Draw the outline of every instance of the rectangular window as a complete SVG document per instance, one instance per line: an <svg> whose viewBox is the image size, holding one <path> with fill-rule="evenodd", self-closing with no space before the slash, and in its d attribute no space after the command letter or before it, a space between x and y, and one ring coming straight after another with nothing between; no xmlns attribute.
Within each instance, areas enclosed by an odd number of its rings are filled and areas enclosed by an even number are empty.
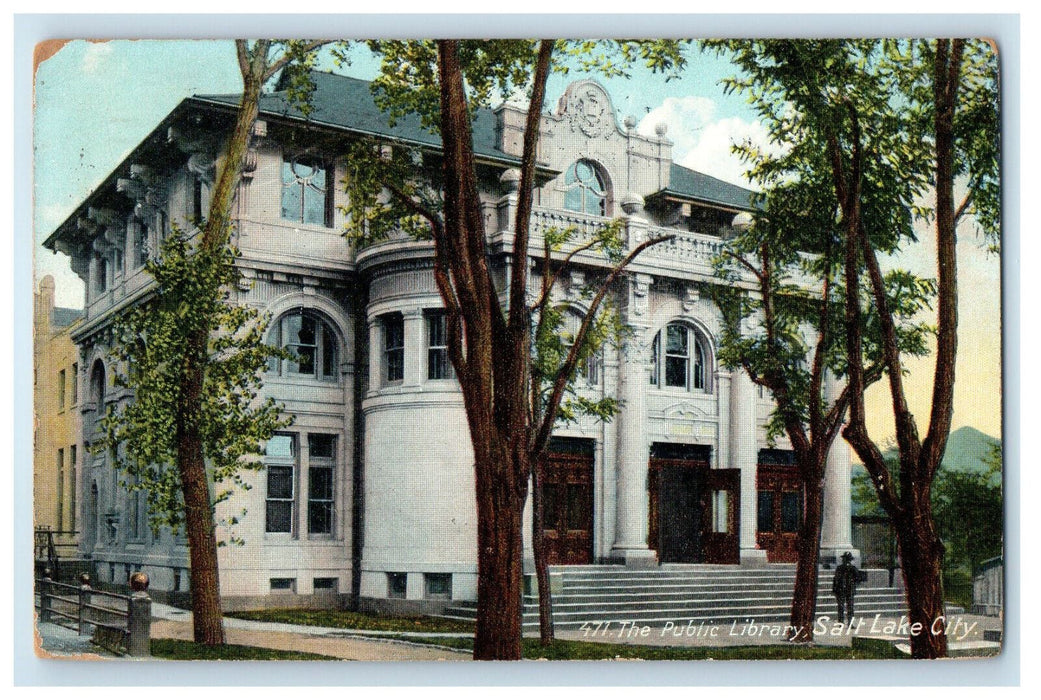
<svg viewBox="0 0 1041 700"><path fill-rule="evenodd" d="M64 410L66 397L66 371L63 369L59 371L58 384L58 410Z"/></svg>
<svg viewBox="0 0 1041 700"><path fill-rule="evenodd" d="M665 386L687 388L688 384L687 372L689 364L688 335L686 328L676 325L669 325L666 330L665 365Z"/></svg>
<svg viewBox="0 0 1041 700"><path fill-rule="evenodd" d="M446 316L444 311L436 310L426 312L428 351L428 379L449 379L454 377L454 370L448 354L448 345L446 329Z"/></svg>
<svg viewBox="0 0 1041 700"><path fill-rule="evenodd" d="M781 499L781 528L782 532L791 533L797 532L801 522L802 510L801 494L797 492L783 492Z"/></svg>
<svg viewBox="0 0 1041 700"><path fill-rule="evenodd" d="M385 383L403 381L404 371L404 329L403 316L399 313L385 315L382 320L383 332L383 345L384 359L383 366Z"/></svg>
<svg viewBox="0 0 1041 700"><path fill-rule="evenodd" d="M272 437L266 445L267 469L266 520L266 533L292 533L294 517L296 453L294 435L280 434Z"/></svg>
<svg viewBox="0 0 1041 700"><path fill-rule="evenodd" d="M139 540L141 537L140 524L140 513L139 504L140 492L136 490L128 490L127 497L127 526L128 538L131 540ZM139 478L135 476L131 482L136 486L139 482Z"/></svg>
<svg viewBox="0 0 1041 700"><path fill-rule="evenodd" d="M133 248L134 254L134 263L135 267L142 267L148 259L149 251L149 226L145 221L135 219L133 223L134 235L134 244Z"/></svg>
<svg viewBox="0 0 1041 700"><path fill-rule="evenodd" d="M332 225L332 190L327 165L313 158L300 157L283 161L282 179L281 217L285 220L308 224L315 224L328 227Z"/></svg>
<svg viewBox="0 0 1041 700"><path fill-rule="evenodd" d="M58 531L62 531L64 523L64 477L64 449L59 448L57 452L57 518L56 527Z"/></svg>
<svg viewBox="0 0 1041 700"><path fill-rule="evenodd" d="M191 204L190 217L194 222L198 222L202 220L204 214L203 209L203 181L196 175L192 177L191 190Z"/></svg>
<svg viewBox="0 0 1041 700"><path fill-rule="evenodd" d="M105 292L108 286L108 264L107 259L98 253L95 257L96 267L95 292L101 294Z"/></svg>
<svg viewBox="0 0 1041 700"><path fill-rule="evenodd" d="M387 572L388 590L388 598L394 598L405 599L407 592L407 573Z"/></svg>
<svg viewBox="0 0 1041 700"><path fill-rule="evenodd" d="M308 434L309 449L308 492L308 533L313 534L332 534L334 530L335 501L334 497L335 451L335 436L322 434Z"/></svg>
<svg viewBox="0 0 1041 700"><path fill-rule="evenodd" d="M78 403L78 363L73 363L71 370L71 380L70 384L71 394L71 405L75 407Z"/></svg>
<svg viewBox="0 0 1041 700"><path fill-rule="evenodd" d="M424 592L426 598L430 599L451 600L451 574L447 573L428 573L424 575Z"/></svg>
<svg viewBox="0 0 1041 700"><path fill-rule="evenodd" d="M765 533L774 531L774 512L773 508L774 496L774 491L759 491L758 496L757 519L757 528L759 532Z"/></svg>
<svg viewBox="0 0 1041 700"><path fill-rule="evenodd" d="M313 588L315 592L338 592L339 579L335 577L330 577L326 578L313 578Z"/></svg>
<svg viewBox="0 0 1041 700"><path fill-rule="evenodd" d="M77 480L78 476L77 469L77 446L73 444L70 448L70 520L69 529L75 533L77 523Z"/></svg>
<svg viewBox="0 0 1041 700"><path fill-rule="evenodd" d="M270 578L269 583L271 592L291 593L295 592L296 584L296 578Z"/></svg>

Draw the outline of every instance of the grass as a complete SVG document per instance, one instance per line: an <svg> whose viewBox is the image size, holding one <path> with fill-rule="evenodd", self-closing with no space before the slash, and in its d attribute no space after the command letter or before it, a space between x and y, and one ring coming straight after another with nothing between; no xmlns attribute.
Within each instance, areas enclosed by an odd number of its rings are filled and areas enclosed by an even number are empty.
<svg viewBox="0 0 1041 700"><path fill-rule="evenodd" d="M152 639L150 645L151 655L156 658L172 660L232 660L321 661L340 660L333 657L311 653L281 650L229 644L218 646L208 646L189 641L170 639Z"/></svg>
<svg viewBox="0 0 1041 700"><path fill-rule="evenodd" d="M378 615L338 610L314 610L289 608L226 613L226 616L247 620L283 623L342 629L353 629L377 631L459 633L473 633L473 623L423 616L400 616Z"/></svg>

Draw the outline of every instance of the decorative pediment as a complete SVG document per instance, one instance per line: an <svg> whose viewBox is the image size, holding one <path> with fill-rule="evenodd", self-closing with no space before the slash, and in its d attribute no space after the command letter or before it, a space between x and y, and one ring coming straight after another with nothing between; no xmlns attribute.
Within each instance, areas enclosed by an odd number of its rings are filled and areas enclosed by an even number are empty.
<svg viewBox="0 0 1041 700"><path fill-rule="evenodd" d="M591 80L574 82L567 88L558 105L558 114L564 117L572 130L580 132L591 139L610 135L618 130L614 115L614 109L608 94L600 84Z"/></svg>
<svg viewBox="0 0 1041 700"><path fill-rule="evenodd" d="M684 417L691 419L714 418L715 416L707 410L697 405L695 402L687 400L678 402L665 407L662 411L662 414L667 417Z"/></svg>

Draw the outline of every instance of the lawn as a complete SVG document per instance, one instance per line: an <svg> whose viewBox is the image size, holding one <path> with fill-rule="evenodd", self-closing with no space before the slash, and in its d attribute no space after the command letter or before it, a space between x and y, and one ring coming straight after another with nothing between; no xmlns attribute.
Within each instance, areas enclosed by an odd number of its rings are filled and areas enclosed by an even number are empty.
<svg viewBox="0 0 1041 700"><path fill-rule="evenodd" d="M330 628L404 632L473 633L472 623L425 616L401 616L379 615L337 610L279 609L224 613L226 616L247 620L284 623Z"/></svg>
<svg viewBox="0 0 1041 700"><path fill-rule="evenodd" d="M189 641L170 639L152 639L150 645L151 655L156 658L171 660L236 660L315 661L338 661L341 659L317 654L237 645L206 646Z"/></svg>

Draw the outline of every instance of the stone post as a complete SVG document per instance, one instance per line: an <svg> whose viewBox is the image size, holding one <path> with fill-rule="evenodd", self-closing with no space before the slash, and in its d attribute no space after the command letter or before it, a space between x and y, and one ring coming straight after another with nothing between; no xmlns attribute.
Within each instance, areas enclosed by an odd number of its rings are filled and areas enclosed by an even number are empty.
<svg viewBox="0 0 1041 700"><path fill-rule="evenodd" d="M40 587L40 613L39 618L40 622L50 622L51 618L51 586L52 580L51 575L52 571L48 568L44 569L43 576Z"/></svg>
<svg viewBox="0 0 1041 700"><path fill-rule="evenodd" d="M150 657L150 642L151 602L146 591L150 582L146 573L136 571L130 578L131 595L128 604L128 633L127 652L130 656L139 657Z"/></svg>
<svg viewBox="0 0 1041 700"><path fill-rule="evenodd" d="M756 483L758 462L757 446L756 397L755 386L748 374L742 369L735 369L731 376L730 435L730 467L740 469L740 522L739 529L740 559L742 563L760 563L766 561L766 552L758 548L756 539L757 525L757 487Z"/></svg>
<svg viewBox="0 0 1041 700"><path fill-rule="evenodd" d="M80 574L80 582L78 612L78 632L81 636L90 634L90 624L87 615L87 608L91 603L91 594L90 575L84 572Z"/></svg>
<svg viewBox="0 0 1041 700"><path fill-rule="evenodd" d="M850 448L839 433L836 437L828 453L825 469L825 480L823 496L823 513L821 537L821 563L834 565L839 561L842 554L848 551L853 554L855 563L859 566L859 551L854 550L852 542L851 519L851 481L852 469ZM826 374L824 390L826 406L832 405L843 389L843 385L830 374Z"/></svg>

